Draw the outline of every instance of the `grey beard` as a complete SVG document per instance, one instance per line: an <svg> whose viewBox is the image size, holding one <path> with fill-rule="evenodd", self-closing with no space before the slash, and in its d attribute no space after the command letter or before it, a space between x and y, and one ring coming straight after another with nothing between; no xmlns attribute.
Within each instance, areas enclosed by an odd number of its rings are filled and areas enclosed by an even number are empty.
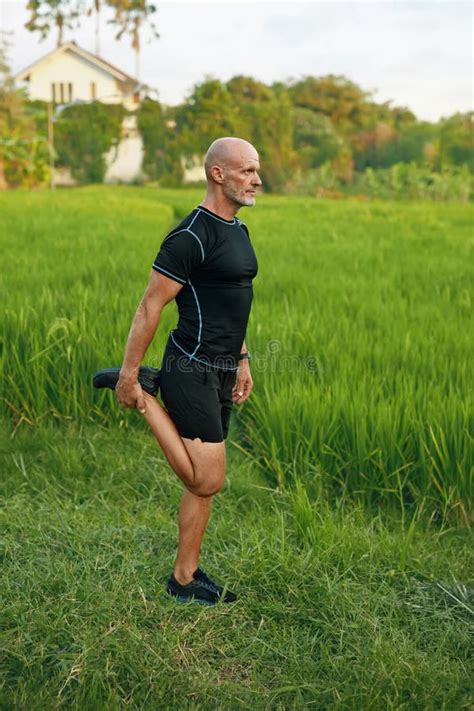
<svg viewBox="0 0 474 711"><path fill-rule="evenodd" d="M242 195L238 193L238 192L228 188L224 192L225 196L232 200L236 204L242 206L255 206L255 197L245 196L245 193Z"/></svg>

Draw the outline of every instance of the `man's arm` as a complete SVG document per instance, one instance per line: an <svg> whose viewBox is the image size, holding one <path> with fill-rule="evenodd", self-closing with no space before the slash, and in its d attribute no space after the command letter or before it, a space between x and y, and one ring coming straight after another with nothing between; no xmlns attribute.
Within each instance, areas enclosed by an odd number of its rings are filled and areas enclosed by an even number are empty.
<svg viewBox="0 0 474 711"><path fill-rule="evenodd" d="M142 414L146 410L143 392L137 380L140 364L154 336L159 323L162 309L177 296L177 295L184 286L158 272L152 270L147 288L139 304L132 323L126 344L124 357L119 380L116 387L116 398L123 407L138 408Z"/></svg>

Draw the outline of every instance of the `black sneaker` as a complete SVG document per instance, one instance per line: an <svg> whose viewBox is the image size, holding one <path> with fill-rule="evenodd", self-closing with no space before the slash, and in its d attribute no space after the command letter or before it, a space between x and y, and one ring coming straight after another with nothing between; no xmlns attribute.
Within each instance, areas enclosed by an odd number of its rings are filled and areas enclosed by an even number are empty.
<svg viewBox="0 0 474 711"><path fill-rule="evenodd" d="M200 604L209 605L214 605L222 598L223 588L208 578L202 569L198 568L193 574L194 580L185 585L180 585L172 573L167 584L167 592L174 597L180 602L187 602L192 600ZM227 603L233 602L238 598L233 592L227 591L222 600Z"/></svg>
<svg viewBox="0 0 474 711"><path fill-rule="evenodd" d="M138 381L144 391L153 396L157 395L159 389L160 377L160 370L149 366L140 366L138 376ZM114 390L118 381L120 372L120 368L106 368L96 372L93 377L93 384L95 388L103 388L107 387Z"/></svg>

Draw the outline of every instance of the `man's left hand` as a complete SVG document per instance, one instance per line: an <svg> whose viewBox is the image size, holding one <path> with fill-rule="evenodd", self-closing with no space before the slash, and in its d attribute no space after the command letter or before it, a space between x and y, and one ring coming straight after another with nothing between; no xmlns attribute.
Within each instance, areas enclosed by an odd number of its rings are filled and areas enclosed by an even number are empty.
<svg viewBox="0 0 474 711"><path fill-rule="evenodd" d="M253 382L250 371L248 360L241 361L237 371L236 381L232 391L232 399L236 404L240 404L246 400L249 397L253 387Z"/></svg>

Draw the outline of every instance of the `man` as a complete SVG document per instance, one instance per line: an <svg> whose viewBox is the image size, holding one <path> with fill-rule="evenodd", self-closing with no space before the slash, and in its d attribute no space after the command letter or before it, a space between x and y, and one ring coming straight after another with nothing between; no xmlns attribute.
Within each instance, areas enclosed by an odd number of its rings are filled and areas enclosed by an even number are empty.
<svg viewBox="0 0 474 711"><path fill-rule="evenodd" d="M235 217L241 206L255 206L256 189L261 185L258 153L250 143L239 138L227 137L213 141L205 157L207 193L202 203L165 237L152 268L149 284L135 314L127 342L119 379L102 385L115 386L118 401L123 407L138 408L150 426L168 461L185 486L179 509L179 540L175 566L167 585L167 592L180 601L194 600L203 604L214 604L221 598L226 602L233 602L237 596L211 580L198 565L201 544L208 522L213 497L224 485L226 462L225 442L233 403L242 404L249 396L253 387L245 336L252 298L252 279L256 276L258 266L246 226ZM180 312L177 328L171 332L164 353L160 375L160 390L165 409L151 394L158 388L140 386L147 384L145 368L138 369L158 326L162 309L174 299Z"/></svg>

